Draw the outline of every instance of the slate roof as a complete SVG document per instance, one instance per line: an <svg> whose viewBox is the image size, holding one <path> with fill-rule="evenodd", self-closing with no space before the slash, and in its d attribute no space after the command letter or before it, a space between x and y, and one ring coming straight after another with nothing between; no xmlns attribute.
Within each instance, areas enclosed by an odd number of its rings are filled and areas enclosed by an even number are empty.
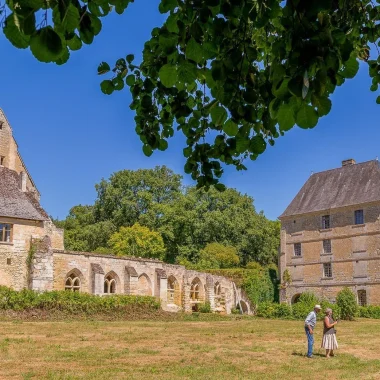
<svg viewBox="0 0 380 380"><path fill-rule="evenodd" d="M290 204L279 218L296 215L320 211L364 203L380 201L380 166L377 160L345 166L335 169L325 171L311 175L304 185Z"/></svg>
<svg viewBox="0 0 380 380"><path fill-rule="evenodd" d="M40 205L32 193L20 191L20 182L18 173L5 167L0 167L0 216L31 220L37 220L41 221L50 219L47 214Z"/></svg>

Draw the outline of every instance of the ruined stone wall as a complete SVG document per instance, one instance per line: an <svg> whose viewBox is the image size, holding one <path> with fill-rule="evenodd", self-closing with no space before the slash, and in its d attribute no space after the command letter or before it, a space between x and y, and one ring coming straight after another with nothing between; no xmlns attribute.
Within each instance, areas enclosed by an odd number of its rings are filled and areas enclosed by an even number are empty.
<svg viewBox="0 0 380 380"><path fill-rule="evenodd" d="M279 271L282 276L286 268L292 277L292 284L282 295L282 301L290 302L295 295L309 291L334 301L338 292L345 286L349 287L357 294L357 290L367 290L367 304L380 304L380 203L348 207L311 214L284 218L282 222L281 245L279 256ZM355 225L355 210L364 210L364 224ZM323 263L331 263L332 277L328 278L324 277L323 268ZM322 215L330 215L331 228L322 229ZM326 253L323 249L323 240L331 241L331 253ZM302 256L295 256L294 249L295 243L301 243Z"/></svg>
<svg viewBox="0 0 380 380"><path fill-rule="evenodd" d="M0 108L0 157L4 157L3 164L6 167L15 171L19 174L24 171L27 175L26 186L27 190L34 193L37 199L39 199L40 195L34 184L32 179L19 154L17 144L13 136L11 127L5 115Z"/></svg>
<svg viewBox="0 0 380 380"><path fill-rule="evenodd" d="M105 282L114 279L116 283L115 294L151 295L159 298L164 309L173 311L182 310L189 312L195 309L197 305L209 302L212 310L229 313L237 304L238 297L243 298L243 303L246 307L246 311L250 313L250 303L239 289L235 290L232 282L226 278L195 271L186 270L183 266L167 264L156 260L132 258L126 258L82 252L66 252L62 250L53 250L53 290L64 290L67 286L68 277L80 279L80 291L101 295L107 295Z"/></svg>

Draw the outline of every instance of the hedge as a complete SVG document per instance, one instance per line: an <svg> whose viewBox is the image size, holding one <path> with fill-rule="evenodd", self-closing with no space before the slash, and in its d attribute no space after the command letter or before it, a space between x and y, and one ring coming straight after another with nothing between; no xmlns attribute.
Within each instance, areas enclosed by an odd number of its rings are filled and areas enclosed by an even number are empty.
<svg viewBox="0 0 380 380"><path fill-rule="evenodd" d="M314 294L310 293L303 293L299 300L296 304L290 305L283 303L280 304L276 303L266 302L259 304L256 311L256 315L260 317L272 319L285 319L304 320L306 317L313 309L316 304L321 304L322 310L318 315L319 320L323 319L324 315L324 310L329 307L333 310L333 316L336 318L340 317L340 310L338 305L329 303L327 300L319 300Z"/></svg>
<svg viewBox="0 0 380 380"><path fill-rule="evenodd" d="M62 291L53 291L40 293L30 290L26 290L16 291L6 287L0 286L0 310L8 310L19 311L37 309L49 311L62 311L74 314L91 314L108 312L116 310L120 311L131 306L137 306L156 310L160 308L160 303L156 298L148 296L116 295L101 297L85 293Z"/></svg>

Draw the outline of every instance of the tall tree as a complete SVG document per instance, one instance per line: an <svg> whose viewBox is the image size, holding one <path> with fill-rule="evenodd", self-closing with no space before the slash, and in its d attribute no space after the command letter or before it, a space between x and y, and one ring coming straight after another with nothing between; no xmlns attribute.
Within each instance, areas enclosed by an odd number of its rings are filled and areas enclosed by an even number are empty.
<svg viewBox="0 0 380 380"><path fill-rule="evenodd" d="M304 129L316 127L319 119L330 112L332 95L336 89L358 73L359 59L367 63L372 81L371 91L377 91L380 80L379 38L380 0L222 0L160 0L159 12L169 15L163 25L153 29L151 39L144 44L142 62L135 62L132 54L118 60L112 70L113 76L101 82L101 89L106 95L121 90L127 85L131 90L133 101L130 106L135 112L136 131L142 140L144 153L149 157L155 149L164 150L168 147L168 139L174 135L175 127L186 136L187 145L183 151L187 161L185 169L200 186L217 185L223 172L222 164L234 165L239 171L245 169L244 159L255 159L281 135L296 125ZM4 21L4 34L16 48L29 48L38 61L62 64L69 60L70 52L82 48L82 43L91 44L101 29L101 17L107 16L113 8L120 15L133 0L51 0L3 0L0 11ZM103 62L97 70L100 75L111 71L110 64ZM380 95L376 101L380 104Z"/></svg>
<svg viewBox="0 0 380 380"><path fill-rule="evenodd" d="M221 192L213 188L208 190L192 187L182 188L181 177L164 167L149 170L121 171L113 174L109 180L103 180L97 185L98 197L94 206L74 206L67 218L62 224L65 229L65 244L68 249L105 251L113 246L109 241L110 236L123 227L131 227L137 223L159 233L163 238L166 253L165 260L171 262L186 260L195 263L200 260L200 251L212 242L236 248L241 264L254 261L266 264L276 261L279 238L279 223L267 220L263 214L256 212L252 198L233 189L227 189Z"/></svg>

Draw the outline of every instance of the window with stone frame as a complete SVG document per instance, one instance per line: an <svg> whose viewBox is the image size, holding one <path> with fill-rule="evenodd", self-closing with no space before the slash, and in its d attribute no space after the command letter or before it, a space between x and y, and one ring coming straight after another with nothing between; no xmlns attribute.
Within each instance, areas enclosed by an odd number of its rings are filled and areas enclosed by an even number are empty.
<svg viewBox="0 0 380 380"><path fill-rule="evenodd" d="M116 281L111 275L107 275L104 282L104 293L107 294L112 294L116 293Z"/></svg>
<svg viewBox="0 0 380 380"><path fill-rule="evenodd" d="M324 263L323 266L323 277L326 278L332 278L332 264L330 263Z"/></svg>
<svg viewBox="0 0 380 380"><path fill-rule="evenodd" d="M4 166L5 156L0 156L0 165L3 166Z"/></svg>
<svg viewBox="0 0 380 380"><path fill-rule="evenodd" d="M331 226L330 215L325 215L323 216L322 217L322 229L327 229L331 228Z"/></svg>
<svg viewBox="0 0 380 380"><path fill-rule="evenodd" d="M4 128L3 127L4 122L2 121L0 121L0 130Z"/></svg>
<svg viewBox="0 0 380 380"><path fill-rule="evenodd" d="M367 295L366 290L358 290L357 295L358 301L358 305L361 306L366 306L367 304Z"/></svg>
<svg viewBox="0 0 380 380"><path fill-rule="evenodd" d="M66 291L79 292L81 287L81 282L79 277L74 274L76 273L72 273L71 275L66 278L65 285L65 289Z"/></svg>
<svg viewBox="0 0 380 380"><path fill-rule="evenodd" d="M331 253L331 240L329 239L325 239L327 240L323 240L323 253L327 254Z"/></svg>
<svg viewBox="0 0 380 380"><path fill-rule="evenodd" d="M355 213L355 225L365 224L364 223L364 215L363 210L356 210Z"/></svg>
<svg viewBox="0 0 380 380"><path fill-rule="evenodd" d="M298 256L298 257L302 256L302 247L301 243L294 243L294 256Z"/></svg>
<svg viewBox="0 0 380 380"><path fill-rule="evenodd" d="M12 238L13 226L12 224L2 223L0 223L0 242L12 243Z"/></svg>

